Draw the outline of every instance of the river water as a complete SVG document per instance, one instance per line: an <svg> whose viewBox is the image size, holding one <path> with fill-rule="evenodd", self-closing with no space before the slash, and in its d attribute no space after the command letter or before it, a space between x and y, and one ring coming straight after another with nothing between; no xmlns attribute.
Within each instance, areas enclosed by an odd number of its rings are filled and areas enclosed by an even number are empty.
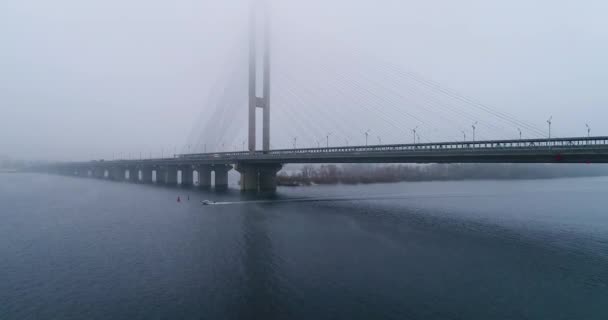
<svg viewBox="0 0 608 320"><path fill-rule="evenodd" d="M608 178L593 178L523 181L475 181L283 188L271 200L246 197L234 190L224 194L46 175L4 174L0 178L0 319L608 319ZM218 201L217 205L201 206L203 198Z"/></svg>

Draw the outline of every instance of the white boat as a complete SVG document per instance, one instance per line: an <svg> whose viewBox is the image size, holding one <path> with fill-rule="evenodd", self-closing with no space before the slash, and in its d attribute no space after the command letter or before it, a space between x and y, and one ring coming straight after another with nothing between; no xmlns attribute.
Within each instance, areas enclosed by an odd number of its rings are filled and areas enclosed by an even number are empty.
<svg viewBox="0 0 608 320"><path fill-rule="evenodd" d="M214 204L214 202L210 200L203 200L202 203L204 205L210 205Z"/></svg>

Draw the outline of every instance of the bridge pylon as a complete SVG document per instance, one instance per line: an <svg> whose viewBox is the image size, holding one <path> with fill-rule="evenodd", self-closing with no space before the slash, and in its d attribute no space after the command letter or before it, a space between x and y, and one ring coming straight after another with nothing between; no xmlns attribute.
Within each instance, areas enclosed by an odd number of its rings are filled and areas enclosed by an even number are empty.
<svg viewBox="0 0 608 320"><path fill-rule="evenodd" d="M263 109L263 130L262 149L266 151L270 150L270 86L271 82L270 45L270 18L267 0L251 0L250 16L249 53L249 103L248 108L249 112L248 127L248 144L250 152L256 152L256 112L257 108ZM258 55L259 51L258 42L260 35L263 39L263 55L262 96L258 97ZM262 29L261 35L259 31L261 23Z"/></svg>

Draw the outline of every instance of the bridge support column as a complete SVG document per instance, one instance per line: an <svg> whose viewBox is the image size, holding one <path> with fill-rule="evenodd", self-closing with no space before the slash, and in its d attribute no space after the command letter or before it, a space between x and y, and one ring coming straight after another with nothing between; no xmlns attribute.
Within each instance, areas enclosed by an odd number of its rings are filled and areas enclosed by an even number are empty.
<svg viewBox="0 0 608 320"><path fill-rule="evenodd" d="M202 165L195 168L198 173L199 180L198 181L198 187L202 189L209 189L211 186L211 175L212 167L207 165Z"/></svg>
<svg viewBox="0 0 608 320"><path fill-rule="evenodd" d="M178 168L174 166L169 166L167 169L166 179L165 181L167 185L173 185L171 186L177 185L178 181Z"/></svg>
<svg viewBox="0 0 608 320"><path fill-rule="evenodd" d="M125 178L125 169L121 167L115 167L109 169L109 177L111 180L118 181L123 181Z"/></svg>
<svg viewBox="0 0 608 320"><path fill-rule="evenodd" d="M282 169L282 165L257 165L237 164L236 170L241 173L241 190L245 192L272 192L276 191L277 184L276 173Z"/></svg>
<svg viewBox="0 0 608 320"><path fill-rule="evenodd" d="M184 187L191 187L193 184L193 170L191 166L185 166L180 168L181 174L181 186Z"/></svg>
<svg viewBox="0 0 608 320"><path fill-rule="evenodd" d="M93 175L93 177L99 179L103 179L105 174L105 170L104 168L96 167L92 169Z"/></svg>
<svg viewBox="0 0 608 320"><path fill-rule="evenodd" d="M282 169L282 165L274 165L272 166L268 166L260 167L259 172L259 192L275 192L277 187L277 173Z"/></svg>
<svg viewBox="0 0 608 320"><path fill-rule="evenodd" d="M153 179L152 173L153 169L150 167L143 167L141 170L142 174L141 178L142 183L149 184L153 183Z"/></svg>
<svg viewBox="0 0 608 320"><path fill-rule="evenodd" d="M215 189L218 190L227 190L228 188L228 173L232 168L231 166L227 165L216 165L213 167L215 174Z"/></svg>
<svg viewBox="0 0 608 320"><path fill-rule="evenodd" d="M166 182L167 176L167 172L166 168L162 167L156 167L155 169L156 177L156 181L155 179L156 184L165 184Z"/></svg>
<svg viewBox="0 0 608 320"><path fill-rule="evenodd" d="M134 183L138 183L139 181L139 168L135 167L131 167L127 170L129 170L129 181Z"/></svg>
<svg viewBox="0 0 608 320"><path fill-rule="evenodd" d="M245 191L256 192L259 190L259 172L256 167L252 166L237 164L236 169L240 174L240 181L241 191Z"/></svg>

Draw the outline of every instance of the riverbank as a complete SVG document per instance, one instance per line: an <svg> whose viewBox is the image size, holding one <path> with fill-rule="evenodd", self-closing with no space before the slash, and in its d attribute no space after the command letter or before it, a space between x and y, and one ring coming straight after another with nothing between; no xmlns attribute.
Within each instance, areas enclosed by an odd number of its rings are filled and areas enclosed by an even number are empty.
<svg viewBox="0 0 608 320"><path fill-rule="evenodd" d="M299 186L345 184L360 184L435 181L491 180L555 179L553 178L608 176L608 166L601 165L539 164L432 164L428 165L339 165L304 166L299 169L279 173L277 180L279 186Z"/></svg>

